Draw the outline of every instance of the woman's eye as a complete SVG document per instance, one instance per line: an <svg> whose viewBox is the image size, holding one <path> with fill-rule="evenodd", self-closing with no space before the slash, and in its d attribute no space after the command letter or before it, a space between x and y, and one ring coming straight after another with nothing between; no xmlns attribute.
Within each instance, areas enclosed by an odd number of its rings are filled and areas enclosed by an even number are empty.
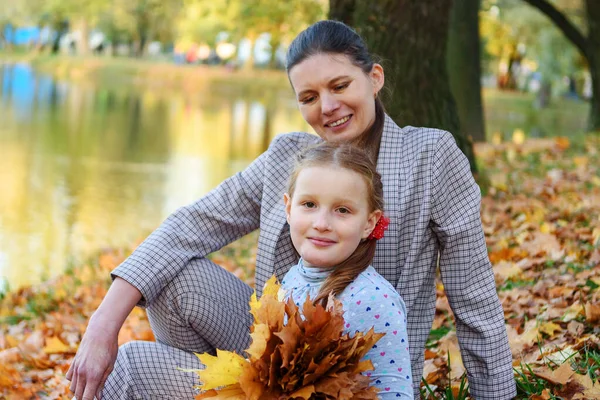
<svg viewBox="0 0 600 400"><path fill-rule="evenodd" d="M337 91L339 91L345 89L347 86L348 88L349 83L344 83L339 85L338 85L333 88Z"/></svg>
<svg viewBox="0 0 600 400"><path fill-rule="evenodd" d="M308 104L314 101L316 97L315 96L311 96L302 99L299 101L303 104Z"/></svg>

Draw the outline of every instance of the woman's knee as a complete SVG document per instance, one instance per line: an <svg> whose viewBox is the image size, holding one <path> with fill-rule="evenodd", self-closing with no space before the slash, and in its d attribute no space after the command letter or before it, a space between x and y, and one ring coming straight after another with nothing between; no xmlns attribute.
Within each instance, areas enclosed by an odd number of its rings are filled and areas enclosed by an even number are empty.
<svg viewBox="0 0 600 400"><path fill-rule="evenodd" d="M246 344L242 336L238 339L232 340L230 331L241 331L232 337L238 337L243 329L243 335L247 335L247 328L251 323L248 302L253 290L228 271L206 259L196 259L191 261L161 293L148 308L148 314L151 325L157 340L174 347L201 352L214 351L214 347L231 343Z"/></svg>
<svg viewBox="0 0 600 400"><path fill-rule="evenodd" d="M249 298L252 293L252 289L233 274L206 258L192 259L163 290L153 303L167 303L172 302L177 298L191 294L203 296L209 298L219 298L225 295L230 295L236 293L241 296Z"/></svg>

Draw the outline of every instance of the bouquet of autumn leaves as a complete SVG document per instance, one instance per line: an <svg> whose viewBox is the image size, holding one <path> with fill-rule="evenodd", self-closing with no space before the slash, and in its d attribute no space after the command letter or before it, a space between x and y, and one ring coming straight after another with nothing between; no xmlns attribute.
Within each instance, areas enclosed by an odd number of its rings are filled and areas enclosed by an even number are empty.
<svg viewBox="0 0 600 400"><path fill-rule="evenodd" d="M257 301L256 293L251 297L250 306L254 321L251 331L252 343L246 351L248 359L232 352L217 350L217 357L207 354L197 355L206 368L202 370L191 370L198 374L202 383L198 388L204 391L196 399L260 400L287 399L321 400L328 399L377 399L377 388L371 386L370 378L360 373L374 369L371 361L361 359L384 334L374 333L373 327L366 333L357 332L352 338L343 332L344 323L342 303L331 295L325 307L319 304L315 305L307 298L301 312L291 298L284 302L282 292L273 276L265 286L262 297Z"/></svg>

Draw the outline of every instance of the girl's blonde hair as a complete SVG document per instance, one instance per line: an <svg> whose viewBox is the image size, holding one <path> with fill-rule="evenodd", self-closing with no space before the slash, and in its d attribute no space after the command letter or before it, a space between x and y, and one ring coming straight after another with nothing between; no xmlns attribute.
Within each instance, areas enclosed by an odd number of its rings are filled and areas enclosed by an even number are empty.
<svg viewBox="0 0 600 400"><path fill-rule="evenodd" d="M362 150L350 144L336 144L325 142L316 146L308 148L299 155L289 181L288 192L289 196L293 197L297 178L302 169L310 167L337 167L355 172L361 176L366 184L367 190L369 213L379 210L384 211L383 188L380 175L376 170L376 166L369 156ZM314 303L325 302L330 293L338 295L362 272L370 265L375 254L376 244L376 239L366 239L361 242L353 253L335 268L322 285Z"/></svg>

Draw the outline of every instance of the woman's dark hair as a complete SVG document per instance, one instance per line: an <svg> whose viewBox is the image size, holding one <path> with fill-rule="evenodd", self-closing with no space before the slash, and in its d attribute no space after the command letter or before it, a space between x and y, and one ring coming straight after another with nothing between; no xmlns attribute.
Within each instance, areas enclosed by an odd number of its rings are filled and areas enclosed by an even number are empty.
<svg viewBox="0 0 600 400"><path fill-rule="evenodd" d="M375 163L364 151L351 144L336 144L324 142L316 146L305 149L298 157L288 185L288 196L293 197L298 176L303 169L313 167L341 168L354 172L363 179L367 187L367 201L370 213L377 210L384 211L383 187L380 174L377 172ZM346 260L342 261L326 279L314 300L315 304L320 303L325 304L330 293L337 296L361 273L370 265L375 254L376 244L376 239L367 238L359 243L358 247Z"/></svg>
<svg viewBox="0 0 600 400"><path fill-rule="evenodd" d="M367 75L371 72L375 63L364 41L357 32L342 22L330 20L324 20L311 25L296 37L288 48L286 59L286 68L289 77L290 70L295 66L311 56L318 54L345 55L354 65L362 70ZM385 119L385 110L379 95L375 99L375 121L369 129L361 135L357 144L364 148L368 149L369 155L376 161Z"/></svg>

